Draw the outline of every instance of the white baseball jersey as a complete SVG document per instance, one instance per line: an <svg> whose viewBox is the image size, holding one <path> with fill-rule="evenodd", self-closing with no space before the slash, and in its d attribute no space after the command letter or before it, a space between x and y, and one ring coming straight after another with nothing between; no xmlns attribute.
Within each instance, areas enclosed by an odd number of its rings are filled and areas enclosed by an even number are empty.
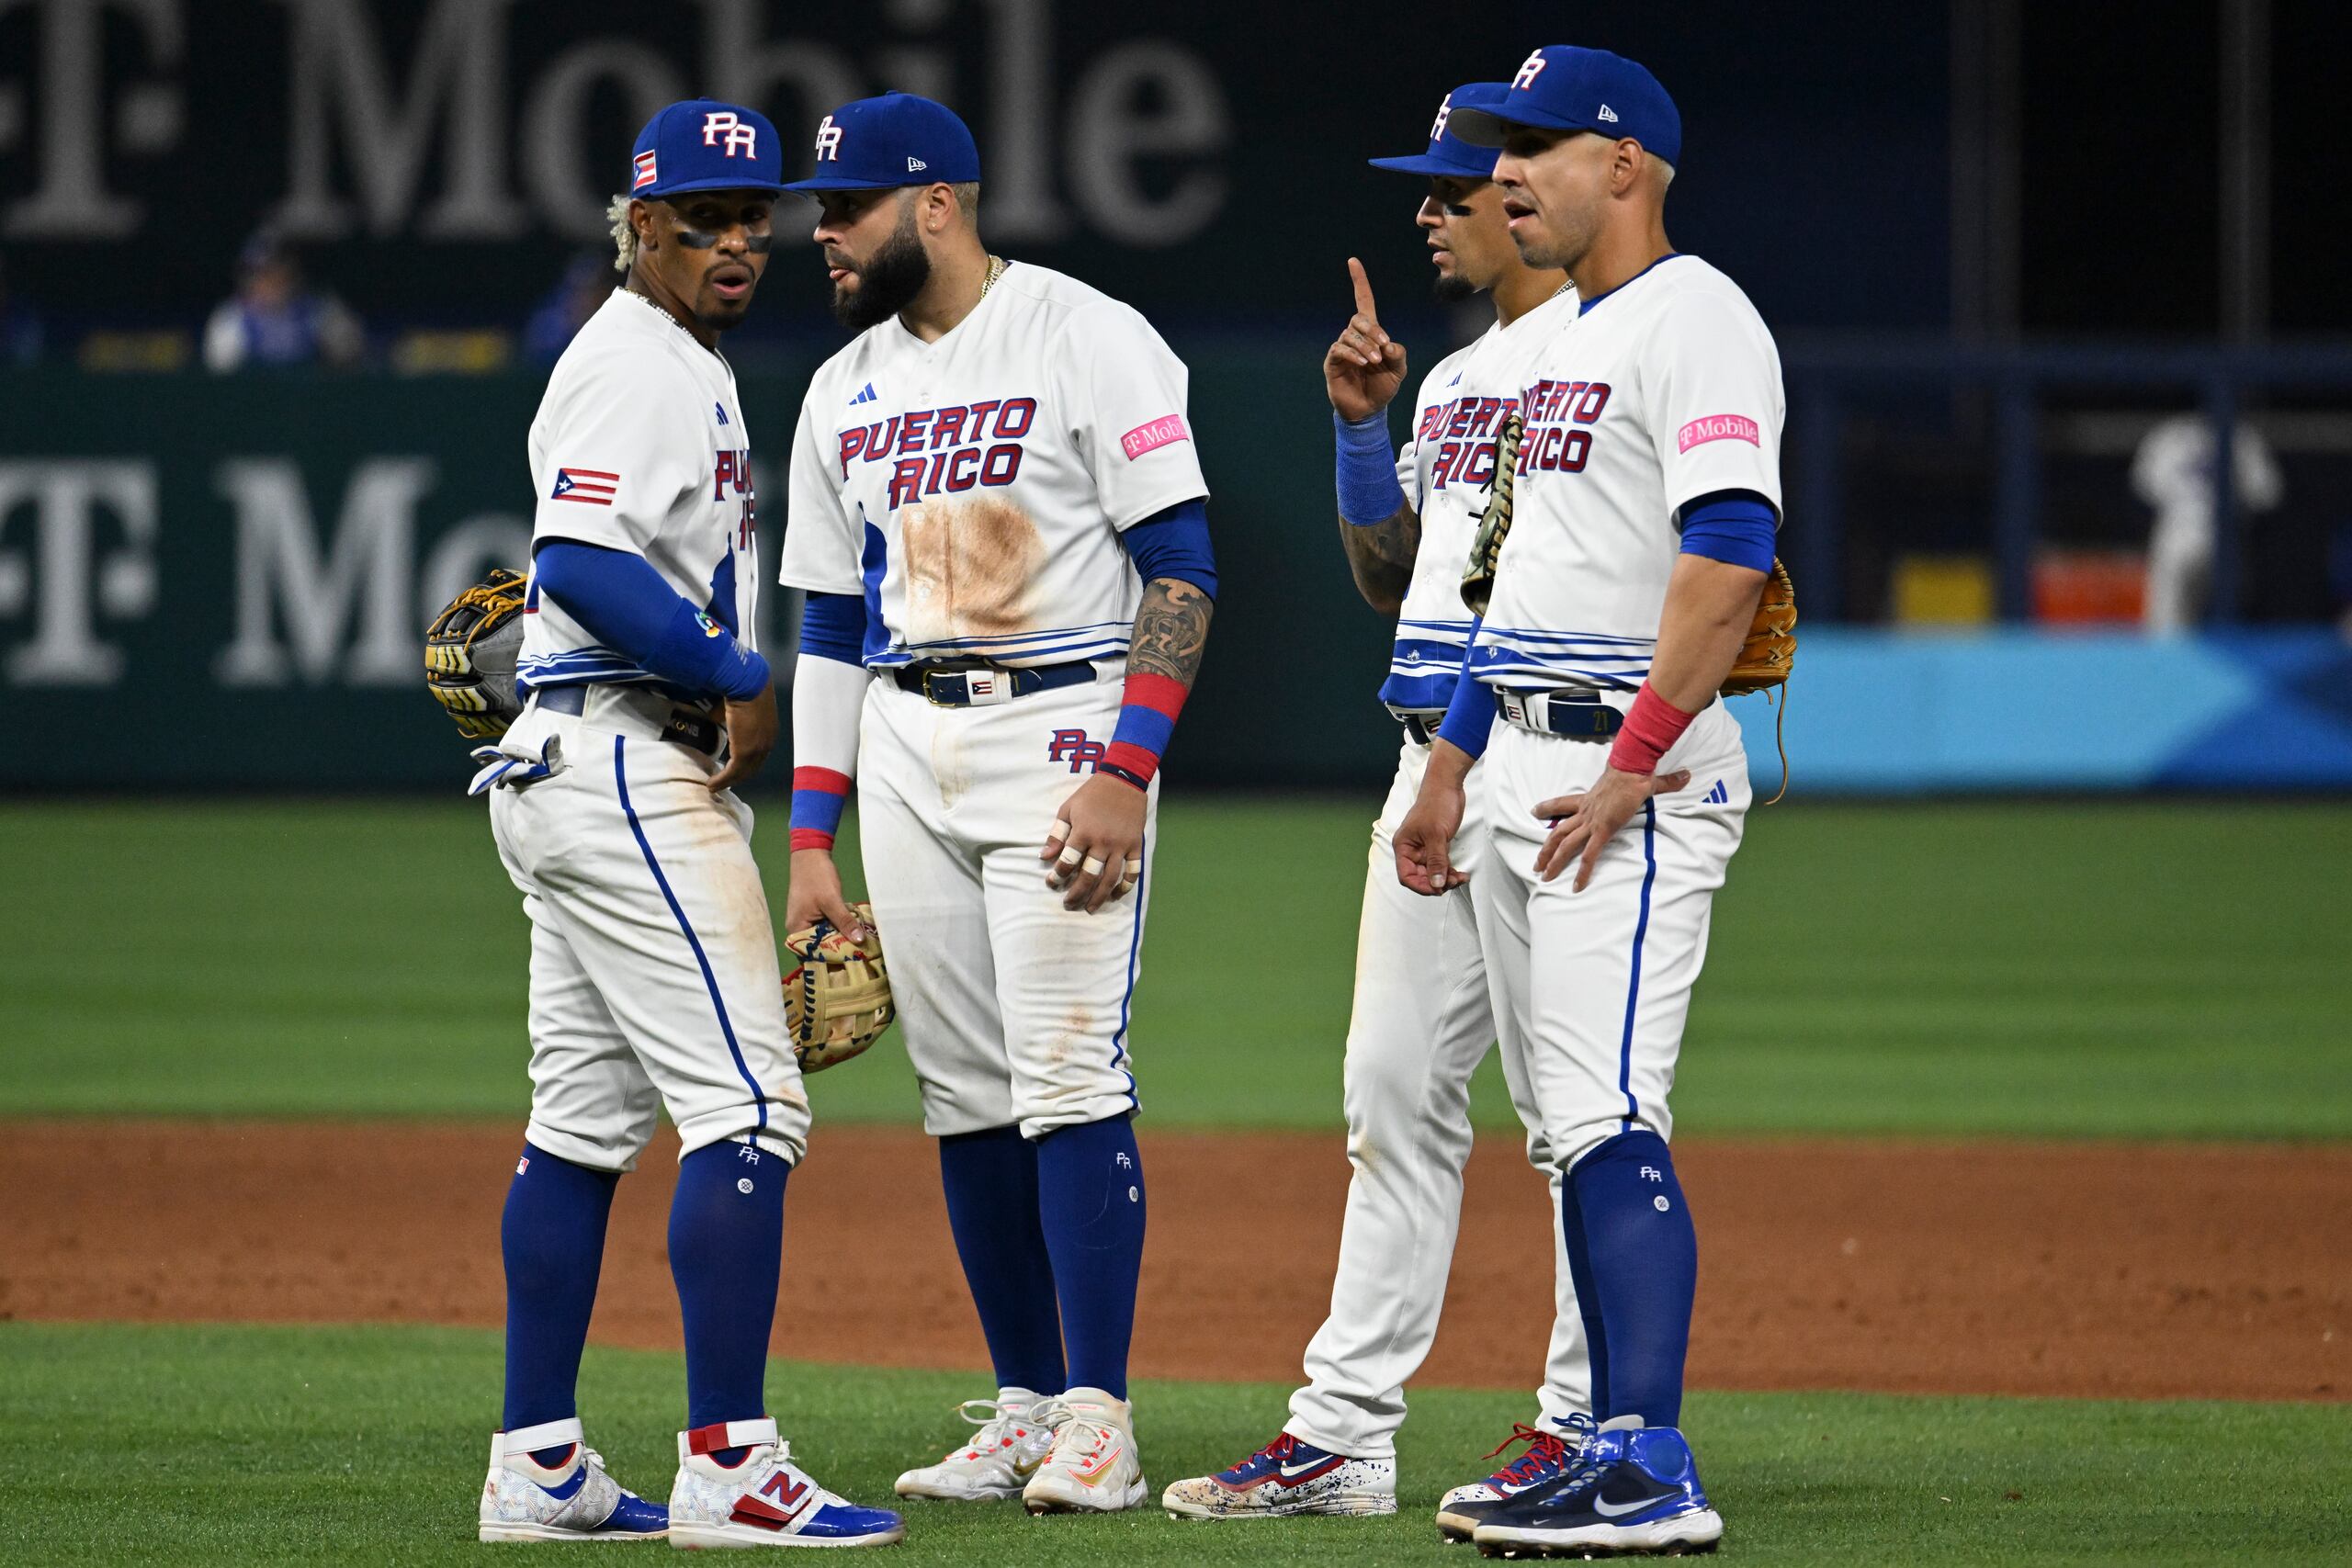
<svg viewBox="0 0 2352 1568"><path fill-rule="evenodd" d="M955 330L926 344L894 317L866 331L823 366L810 384L795 440L782 581L808 590L865 595L870 611L865 662L876 667L962 657L1016 666L1124 658L1142 586L1117 537L1126 527L1206 491L1186 420L1187 371L1138 312L1083 284L1045 267L1012 264Z"/></svg>
<svg viewBox="0 0 2352 1568"><path fill-rule="evenodd" d="M730 367L651 302L617 288L579 332L558 362L529 434L529 458L538 498L532 544L564 539L639 554L657 570L670 587L749 649L756 649L757 558L749 442ZM617 650L602 646L556 602L539 595L534 573L518 668L519 690L596 682L665 684Z"/></svg>
<svg viewBox="0 0 2352 1568"><path fill-rule="evenodd" d="M1491 494L1496 441L1504 417L1518 407L1521 366L1532 349L1574 317L1573 290L1548 300L1506 325L1498 321L1476 341L1440 361L1421 381L1412 434L1397 455L1397 480L1420 518L1420 544L1400 615L1390 671L1379 696L1396 710L1442 711L1452 698L1473 620L1460 595L1460 584L1477 525Z"/></svg>
<svg viewBox="0 0 2352 1568"><path fill-rule="evenodd" d="M1781 507L1779 449L1784 410L1779 359L1771 336L1744 293L1719 270L1695 256L1668 255L1618 288L1582 303L1574 321L1544 340L1521 363L1523 434L1515 482L1513 523L1499 558L1491 604L1468 664L1478 680L1511 688L1592 687L1633 691L1646 678L1679 542L1676 517L1684 504L1713 492L1744 489Z"/></svg>

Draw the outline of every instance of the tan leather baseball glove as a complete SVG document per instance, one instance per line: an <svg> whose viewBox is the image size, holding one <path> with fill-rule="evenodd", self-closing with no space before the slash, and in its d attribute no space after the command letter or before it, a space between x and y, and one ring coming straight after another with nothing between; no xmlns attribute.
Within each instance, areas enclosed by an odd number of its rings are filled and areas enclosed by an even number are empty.
<svg viewBox="0 0 2352 1568"><path fill-rule="evenodd" d="M883 951L870 905L860 903L850 907L870 933L864 942L854 942L821 919L811 927L788 934L785 948L797 963L783 978L787 1021L802 1072L813 1074L865 1052L888 1028L895 1013Z"/></svg>

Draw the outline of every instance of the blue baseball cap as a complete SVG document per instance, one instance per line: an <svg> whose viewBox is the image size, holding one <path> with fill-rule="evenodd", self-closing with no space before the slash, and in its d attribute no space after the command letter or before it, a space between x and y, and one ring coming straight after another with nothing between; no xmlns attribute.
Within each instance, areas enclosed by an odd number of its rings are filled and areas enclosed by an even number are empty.
<svg viewBox="0 0 2352 1568"><path fill-rule="evenodd" d="M856 189L888 189L937 183L963 184L981 179L976 141L965 122L944 105L918 96L893 92L845 104L823 118L817 131L815 171L809 178L789 184L783 188L806 193Z"/></svg>
<svg viewBox="0 0 2352 1568"><path fill-rule="evenodd" d="M782 147L772 122L755 109L700 97L672 104L657 113L641 130L634 145L628 194L633 197L662 198L690 192L729 189L782 192Z"/></svg>
<svg viewBox="0 0 2352 1568"><path fill-rule="evenodd" d="M1472 145L1499 147L1509 128L1518 126L1593 131L1614 138L1630 138L1669 164L1679 164L1681 124L1678 109L1662 85L1645 66L1609 51L1567 45L1538 47L1520 66L1500 106L1474 109L1455 108L1450 130Z"/></svg>
<svg viewBox="0 0 2352 1568"><path fill-rule="evenodd" d="M1510 91L1508 84L1481 82L1459 85L1442 99L1430 130L1428 149L1424 154L1367 160L1374 167L1413 175L1484 179L1491 175L1498 155L1496 148L1473 146L1451 131L1451 115L1459 110L1495 107L1502 103Z"/></svg>

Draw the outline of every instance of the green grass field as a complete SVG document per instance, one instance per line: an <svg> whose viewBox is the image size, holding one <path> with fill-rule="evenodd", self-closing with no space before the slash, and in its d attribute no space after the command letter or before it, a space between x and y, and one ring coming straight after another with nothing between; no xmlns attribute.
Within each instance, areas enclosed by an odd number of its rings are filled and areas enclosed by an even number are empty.
<svg viewBox="0 0 2352 1568"><path fill-rule="evenodd" d="M1988 804L1955 806L1807 806L1759 810L1723 896L1676 1091L1680 1131L2338 1138L2352 1134L2352 910L2340 884L2352 857L2352 804ZM15 1113L521 1114L526 925L476 804L0 805L0 1103ZM1335 1126L1369 803L1207 801L1167 811L1133 1038L1153 1125ZM911 1118L913 1083L895 1035L862 1064L815 1081L819 1114L865 1121ZM1512 1120L1490 1061L1477 1105L1489 1125ZM785 835L772 822L762 846L780 903Z"/></svg>
<svg viewBox="0 0 2352 1568"><path fill-rule="evenodd" d="M500 1371L495 1336L430 1329L96 1328L3 1325L0 1339L0 1563L481 1563L472 1515ZM2352 1422L2337 1408L1717 1393L1693 1396L1687 1425L1703 1436L1704 1477L1727 1522L1726 1552L1757 1564L2102 1562L2126 1560L2340 1562L2352 1550ZM1443 1487L1484 1471L1483 1455L1520 1413L1509 1394L1419 1393L1404 1450L1397 1517L1180 1526L1156 1510L1104 1518L1030 1519L1012 1506L910 1506L910 1541L890 1562L1043 1564L1255 1562L1377 1565L1476 1562L1466 1549L1440 1547L1429 1516ZM944 1374L776 1365L770 1393L799 1455L826 1483L866 1502L884 1502L896 1472L962 1428L948 1407L971 1392L970 1379ZM673 1471L682 1371L676 1357L592 1349L582 1379L588 1430L626 1485L662 1494ZM1155 1484L1227 1463L1278 1427L1286 1389L1191 1382L1141 1386L1139 1436Z"/></svg>
<svg viewBox="0 0 2352 1568"><path fill-rule="evenodd" d="M2336 1139L2352 1136L2352 913L2340 885L2352 855L2352 804L1988 804L1759 810L1718 912L1677 1090L1679 1132ZM525 922L476 806L447 803L0 804L0 1104L8 1113L522 1116ZM0 1314L0 1563L480 1562L471 1513L500 1374L495 1336L418 1328L144 1327L12 1324ZM1700 1393L1687 1415L1738 1561L1814 1564L2352 1561L2352 1407ZM1166 813L1135 1043L1152 1125L1335 1127L1369 803L1209 801ZM916 1507L903 1560L1012 1564L1250 1561L1379 1564L1445 1560L1427 1515L1522 1413L1513 1394L1417 1390L1397 1519L1181 1528L1157 1514L1034 1522L1012 1508ZM820 1476L862 1500L882 1501L898 1469L945 1449L973 1375L777 1365L771 1401ZM626 1482L660 1495L672 1471L682 1382L676 1357L592 1349L583 1393L592 1432ZM1286 1389L1191 1383L1141 1386L1142 1437L1156 1482L1222 1465L1276 1429ZM820 1116L911 1120L912 1079L894 1037L861 1064L813 1081ZM1490 1062L1476 1103L1487 1124L1512 1123ZM780 896L784 834L771 829L763 851Z"/></svg>

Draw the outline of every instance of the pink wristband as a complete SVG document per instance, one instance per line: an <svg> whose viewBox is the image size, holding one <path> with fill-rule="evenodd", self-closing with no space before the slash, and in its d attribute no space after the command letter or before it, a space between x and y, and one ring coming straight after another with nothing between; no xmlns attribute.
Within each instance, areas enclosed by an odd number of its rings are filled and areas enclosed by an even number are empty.
<svg viewBox="0 0 2352 1568"><path fill-rule="evenodd" d="M1639 690L1611 748L1608 765L1620 771L1646 775L1654 773L1662 756L1679 738L1697 715L1684 712L1668 702L1645 681Z"/></svg>

